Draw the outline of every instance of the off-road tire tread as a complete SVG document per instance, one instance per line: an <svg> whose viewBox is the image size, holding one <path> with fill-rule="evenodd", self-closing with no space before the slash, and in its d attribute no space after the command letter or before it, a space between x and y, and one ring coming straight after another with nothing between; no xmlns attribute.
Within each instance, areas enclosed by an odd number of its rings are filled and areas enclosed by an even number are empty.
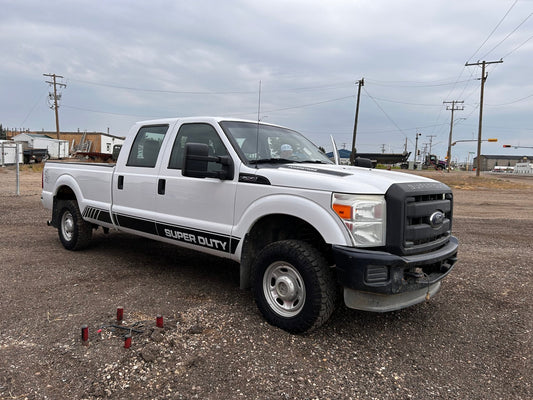
<svg viewBox="0 0 533 400"><path fill-rule="evenodd" d="M58 214L59 222L58 231L59 237L64 247L69 250L78 251L87 248L91 241L92 237L92 224L84 220L79 209L77 202L74 200L61 200L58 205L59 215ZM75 231L73 239L70 241L66 241L62 236L61 229L61 221L63 213L66 208L72 215L75 221Z"/></svg>
<svg viewBox="0 0 533 400"><path fill-rule="evenodd" d="M272 243L264 248L258 255L252 267L252 289L257 306L267 321L271 324L279 327L291 333L305 333L313 331L323 325L329 318L335 309L337 290L333 273L321 252L309 243L298 240L285 240ZM270 308L264 297L262 286L263 273L269 264L281 257L298 269L305 281L306 287L306 304L301 312L297 316L290 318L284 318L274 313ZM312 298L313 293L318 295Z"/></svg>

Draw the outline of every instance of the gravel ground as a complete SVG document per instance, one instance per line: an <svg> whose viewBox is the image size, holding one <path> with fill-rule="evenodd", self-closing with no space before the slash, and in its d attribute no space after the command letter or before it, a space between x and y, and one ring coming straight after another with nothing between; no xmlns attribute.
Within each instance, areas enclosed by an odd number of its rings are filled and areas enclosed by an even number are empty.
<svg viewBox="0 0 533 400"><path fill-rule="evenodd" d="M195 399L533 399L532 330L533 302L531 261L533 229L533 178L502 185L483 184L489 178L482 178L475 187L455 190L455 213L454 232L461 242L459 262L437 296L429 302L400 311L383 314L360 312L340 306L326 325L309 335L291 335L264 323L249 292L238 289L238 265L126 234L97 232L92 247L82 252L66 252L59 242L56 230L45 225L50 216L40 203L41 173L26 171L21 174L21 196L15 196L15 174L10 168L0 169L0 219L2 230L0 245L0 399ZM132 348L124 349L125 330L114 328L117 306L124 307L124 326L143 332L132 332ZM89 346L81 343L81 325L89 326ZM156 315L164 316L164 329L156 328ZM446 175L434 175L444 181Z"/></svg>

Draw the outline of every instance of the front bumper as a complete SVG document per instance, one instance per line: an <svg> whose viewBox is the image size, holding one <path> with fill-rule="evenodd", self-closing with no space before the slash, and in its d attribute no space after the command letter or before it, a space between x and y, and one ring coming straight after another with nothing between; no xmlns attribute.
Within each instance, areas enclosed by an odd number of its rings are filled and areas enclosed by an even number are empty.
<svg viewBox="0 0 533 400"><path fill-rule="evenodd" d="M407 256L398 256L387 252L366 250L341 246L333 246L333 252L336 264L338 282L344 287L344 299L347 307L368 311L385 312L403 308L419 303L432 296L439 290L441 281L452 269L457 260L458 240L452 236L446 245L432 252Z"/></svg>

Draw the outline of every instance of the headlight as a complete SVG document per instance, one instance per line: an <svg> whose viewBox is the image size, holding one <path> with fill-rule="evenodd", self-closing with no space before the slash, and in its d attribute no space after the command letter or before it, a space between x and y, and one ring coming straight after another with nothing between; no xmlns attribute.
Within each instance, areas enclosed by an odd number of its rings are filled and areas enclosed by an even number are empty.
<svg viewBox="0 0 533 400"><path fill-rule="evenodd" d="M356 246L364 247L381 246L385 246L386 220L386 203L383 195L355 195L334 193L332 199L332 208L343 221L352 235Z"/></svg>

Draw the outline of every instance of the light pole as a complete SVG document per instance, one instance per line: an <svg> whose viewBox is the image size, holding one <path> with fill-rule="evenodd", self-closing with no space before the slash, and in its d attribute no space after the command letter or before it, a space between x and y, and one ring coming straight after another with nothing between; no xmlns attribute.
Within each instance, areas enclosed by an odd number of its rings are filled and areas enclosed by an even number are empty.
<svg viewBox="0 0 533 400"><path fill-rule="evenodd" d="M475 154L475 152L468 152L467 159L466 170L468 173L469 169L469 164L470 156L471 154Z"/></svg>

